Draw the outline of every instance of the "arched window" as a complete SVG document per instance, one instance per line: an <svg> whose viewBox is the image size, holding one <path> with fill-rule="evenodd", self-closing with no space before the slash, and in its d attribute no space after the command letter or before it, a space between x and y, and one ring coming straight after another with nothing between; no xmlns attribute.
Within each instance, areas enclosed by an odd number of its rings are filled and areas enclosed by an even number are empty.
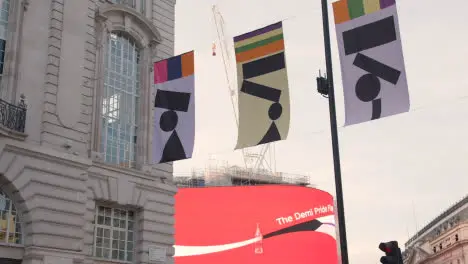
<svg viewBox="0 0 468 264"><path fill-rule="evenodd" d="M18 244L22 244L22 237L20 219L17 212L15 207L10 198L0 189L0 243Z"/></svg>
<svg viewBox="0 0 468 264"><path fill-rule="evenodd" d="M101 152L105 155L104 157L106 162L133 169L136 165L136 147L139 116L140 88L140 51L136 44L136 42L123 32L111 32L105 60L104 87L102 97L101 132Z"/></svg>
<svg viewBox="0 0 468 264"><path fill-rule="evenodd" d="M96 53L95 91L93 105L93 132L91 140L91 158L98 163L102 162L122 167L148 171L150 164L151 156L152 122L154 111L152 107L152 76L151 67L156 58L156 48L162 39L155 25L148 19L134 9L118 4L107 3L99 6L96 12L96 39L98 43Z"/></svg>

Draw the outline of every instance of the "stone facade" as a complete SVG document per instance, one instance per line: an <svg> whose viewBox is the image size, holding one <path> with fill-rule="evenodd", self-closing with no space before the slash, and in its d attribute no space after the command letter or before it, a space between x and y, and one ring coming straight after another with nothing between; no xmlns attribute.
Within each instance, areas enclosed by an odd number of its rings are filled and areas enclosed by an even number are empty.
<svg viewBox="0 0 468 264"><path fill-rule="evenodd" d="M468 196L462 200L450 208L426 226L405 244L406 249L403 254L404 258L404 264L468 264Z"/></svg>
<svg viewBox="0 0 468 264"><path fill-rule="evenodd" d="M177 190L172 180L172 163L153 165L151 161L152 124L153 116L152 106L154 95L151 88L152 62L172 56L174 51L175 0L157 0L135 1L135 6L115 3L120 1L98 0L10 0L4 71L1 82L2 100L14 104L24 95L27 105L26 124L24 133L0 126L0 188L15 205L21 227L21 243L0 242L0 258L20 260L24 263L51 264L57 263L78 264L121 262L149 263L149 247L158 246L166 249L166 263L173 263L174 225L174 196ZM104 82L103 75L107 42L112 31L124 32L134 39L141 53L140 78L142 98L138 112L140 117L138 125L135 167L126 168L105 162L100 151L100 115ZM134 254L131 261L123 261L111 258L95 257L97 206L127 210L135 214L133 249L125 248ZM7 221L5 216L0 227L6 226Z"/></svg>

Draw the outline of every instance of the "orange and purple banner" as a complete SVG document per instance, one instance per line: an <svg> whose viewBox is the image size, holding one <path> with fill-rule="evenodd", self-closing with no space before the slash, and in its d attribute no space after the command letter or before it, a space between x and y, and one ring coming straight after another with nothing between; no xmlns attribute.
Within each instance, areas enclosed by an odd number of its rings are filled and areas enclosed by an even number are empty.
<svg viewBox="0 0 468 264"><path fill-rule="evenodd" d="M154 104L153 138L152 147L152 159L153 163L170 162L190 158L193 152L195 132L194 81L194 52L192 51L154 63L154 89L155 93Z"/></svg>
<svg viewBox="0 0 468 264"><path fill-rule="evenodd" d="M405 67L400 36L396 4L394 0L340 0L333 3L334 16L341 66L345 106L345 125L352 125L402 113L409 111L410 103Z"/></svg>
<svg viewBox="0 0 468 264"><path fill-rule="evenodd" d="M238 138L236 149L250 147L286 139L288 134L290 117L288 77L287 76L284 39L282 21L235 37L234 38L234 44L236 57L238 81L239 97L238 101L239 107L239 121Z"/></svg>
<svg viewBox="0 0 468 264"><path fill-rule="evenodd" d="M342 0L333 3L334 15L336 25L337 24L343 23L356 18L373 13L391 6L395 5L395 0Z"/></svg>

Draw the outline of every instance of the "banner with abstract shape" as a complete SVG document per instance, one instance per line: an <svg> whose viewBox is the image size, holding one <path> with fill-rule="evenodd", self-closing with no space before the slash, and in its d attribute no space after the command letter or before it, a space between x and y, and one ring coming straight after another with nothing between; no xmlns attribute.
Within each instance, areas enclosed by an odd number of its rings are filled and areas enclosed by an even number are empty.
<svg viewBox="0 0 468 264"><path fill-rule="evenodd" d="M238 36L234 37L234 42L236 57L238 82L239 96L239 128L238 139L236 149L244 148L286 139L288 134L290 115L288 83L285 56L285 50L283 34L282 21L251 32Z"/></svg>
<svg viewBox="0 0 468 264"><path fill-rule="evenodd" d="M395 0L339 0L333 4L338 46L341 64L345 106L345 126L364 122L409 111L410 102L403 55Z"/></svg>
<svg viewBox="0 0 468 264"><path fill-rule="evenodd" d="M157 163L170 162L190 158L192 154L194 145L195 130L194 87L194 51L193 51L154 63L154 81L155 97L154 104L155 110L153 128L153 141L152 145L153 163Z"/></svg>

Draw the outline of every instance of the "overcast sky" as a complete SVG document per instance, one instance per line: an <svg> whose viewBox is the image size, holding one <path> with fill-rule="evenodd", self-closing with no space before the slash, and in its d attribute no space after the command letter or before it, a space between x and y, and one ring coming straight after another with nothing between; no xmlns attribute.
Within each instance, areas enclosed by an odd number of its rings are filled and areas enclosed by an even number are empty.
<svg viewBox="0 0 468 264"><path fill-rule="evenodd" d="M433 0L399 0L398 5L400 25L412 109L409 113L345 128L339 128L340 145L350 263L378 264L380 252L377 248L380 241L396 239L402 244L420 228L448 207L468 193L468 141L468 35L466 27L468 23L468 0L439 1ZM276 166L278 171L310 175L314 184L334 195L333 165L329 129L328 105L326 99L317 94L315 77L319 69L325 70L320 0L203 0L177 0L176 13L176 54L195 49L196 53L196 139L194 159L175 163L175 174L189 173L192 168L203 168L210 158L241 165L241 153L233 151L237 138L237 130L226 81L221 56L211 56L211 44L217 37L210 4L216 3L224 17L227 38L288 18L284 23L287 62L291 99L291 125L288 139L276 144ZM332 21L331 31L338 120L341 127L344 122L344 105L334 26ZM330 21L333 18L330 4Z"/></svg>

